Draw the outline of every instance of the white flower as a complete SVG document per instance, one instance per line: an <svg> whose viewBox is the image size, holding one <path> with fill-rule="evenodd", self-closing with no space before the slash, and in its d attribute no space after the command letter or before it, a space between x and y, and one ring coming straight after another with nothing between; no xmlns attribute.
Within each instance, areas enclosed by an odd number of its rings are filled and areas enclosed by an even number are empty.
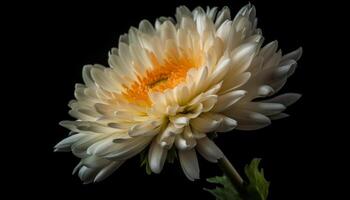
<svg viewBox="0 0 350 200"><path fill-rule="evenodd" d="M108 60L110 68L99 65L88 65L83 67L83 77L85 84L77 84L75 90L75 99L69 103L71 116L75 117L77 121L63 121L59 123L72 131L72 135L54 146L59 151L71 151L82 160L74 170L79 172L79 176L85 183L100 181L108 176L126 161L148 147L148 160L150 169L155 173L161 173L169 148L176 147L180 163L185 174L190 180L199 179L199 169L196 151L209 161L214 162L223 157L221 150L207 137L208 133L230 131L235 128L241 130L255 130L269 125L272 119L287 117L283 112L285 108L296 101L301 95L290 93L269 98L281 89L295 69L302 52L301 48L282 57L281 50L277 51L277 42L272 42L261 48L263 39L260 29L258 29L254 6L248 5L241 9L232 21L229 9L225 7L217 13L217 8L204 10L199 7L191 11L183 6L176 8L176 21L170 18L159 18L154 25L144 19L137 28L131 28L128 33L120 37L119 46L110 51Z"/></svg>

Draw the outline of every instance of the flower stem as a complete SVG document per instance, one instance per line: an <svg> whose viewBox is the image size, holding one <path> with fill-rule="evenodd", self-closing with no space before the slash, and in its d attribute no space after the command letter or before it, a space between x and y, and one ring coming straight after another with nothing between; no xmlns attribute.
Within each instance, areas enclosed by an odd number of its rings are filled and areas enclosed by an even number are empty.
<svg viewBox="0 0 350 200"><path fill-rule="evenodd" d="M243 179L228 159L227 159L225 155L223 158L219 159L218 164L220 168L230 180L233 185L237 190L240 194L246 193L245 192L244 185L245 183Z"/></svg>

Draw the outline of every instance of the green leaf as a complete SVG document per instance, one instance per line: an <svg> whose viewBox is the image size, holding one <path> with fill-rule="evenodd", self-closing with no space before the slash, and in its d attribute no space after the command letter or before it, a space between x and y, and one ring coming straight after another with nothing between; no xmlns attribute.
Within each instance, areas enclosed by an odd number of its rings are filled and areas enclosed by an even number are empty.
<svg viewBox="0 0 350 200"><path fill-rule="evenodd" d="M261 159L253 159L251 163L245 167L244 171L248 179L247 191L250 195L254 196L253 200L266 200L267 198L270 184L265 178L263 169L259 170L259 166Z"/></svg>
<svg viewBox="0 0 350 200"><path fill-rule="evenodd" d="M146 173L149 175L153 173L152 172L150 168L147 154L148 153L148 149L143 150L140 154L140 167L145 166Z"/></svg>
<svg viewBox="0 0 350 200"><path fill-rule="evenodd" d="M265 200L267 199L269 187L270 183L265 179L263 169L259 170L259 166L261 159L253 159L250 164L245 166L245 174L248 180L244 187L244 194L240 194L234 187L226 175L219 177L214 177L206 179L208 182L220 185L213 189L204 188L204 190L210 192L214 197L215 195L216 200Z"/></svg>
<svg viewBox="0 0 350 200"><path fill-rule="evenodd" d="M167 162L172 164L177 158L177 154L175 146L174 146L168 151L167 155L167 159L166 157Z"/></svg>
<svg viewBox="0 0 350 200"><path fill-rule="evenodd" d="M218 177L220 176L209 178L207 180L208 182L218 184L222 187L217 186L216 188L212 189L204 188L204 190L209 192L210 193L214 196L215 196L216 200L243 200L239 195L239 194L235 188L233 186L228 177L224 175L225 176Z"/></svg>

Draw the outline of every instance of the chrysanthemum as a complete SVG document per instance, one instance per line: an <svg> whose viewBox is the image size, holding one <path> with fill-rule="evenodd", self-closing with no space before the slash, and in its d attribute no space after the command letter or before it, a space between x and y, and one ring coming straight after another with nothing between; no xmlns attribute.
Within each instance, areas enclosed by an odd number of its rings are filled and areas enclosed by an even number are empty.
<svg viewBox="0 0 350 200"><path fill-rule="evenodd" d="M234 129L245 130L253 130L262 128L270 124L272 119L278 119L288 116L282 112L299 98L298 94L290 93L272 97L275 93L279 91L296 68L296 62L303 52L299 49L283 56L275 41L262 47L263 39L261 31L257 27L256 12L254 6L248 5L241 9L232 21L230 15L230 10L226 7L217 13L217 8L209 8L205 11L199 7L191 11L183 6L177 8L175 18L159 18L154 26L147 20L140 21L139 29L132 27L127 34L121 36L118 48L114 48L110 51L108 61L110 68L99 65L88 65L83 68L84 84L77 84L75 90L75 99L69 103L70 115L77 119L76 121L61 121L61 125L71 130L71 135L55 146L57 151L70 151L82 160L73 171L78 171L79 177L86 183L103 180L113 172L127 160L145 150L148 154L148 165L154 173L161 173L169 149L176 148L181 166L186 176L191 180L199 179L198 153L210 162L214 162L223 157L223 153L208 136L209 133L230 131Z"/></svg>

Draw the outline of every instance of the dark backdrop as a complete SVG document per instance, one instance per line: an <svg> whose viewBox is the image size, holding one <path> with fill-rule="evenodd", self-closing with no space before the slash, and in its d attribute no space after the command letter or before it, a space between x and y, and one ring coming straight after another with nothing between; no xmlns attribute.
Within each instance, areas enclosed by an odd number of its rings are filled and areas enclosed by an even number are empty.
<svg viewBox="0 0 350 200"><path fill-rule="evenodd" d="M213 199L210 194L201 189L212 186L204 181L208 177L221 174L216 165L200 159L201 181L190 182L186 179L178 163L172 165L166 164L162 173L158 175L146 175L144 168L139 168L139 157L130 160L105 181L95 184L83 185L76 175L71 175L72 170L79 160L70 153L53 153L53 146L67 135L68 131L58 125L59 121L69 119L67 102L73 98L74 83L82 83L81 71L83 65L99 63L107 66L107 52L117 44L119 35L127 32L130 26L137 26L142 19L148 19L153 23L158 16L173 16L178 5L185 5L192 9L198 6L230 6L233 15L248 2L244 0L212 1L144 1L140 3L132 0L109 3L44 3L27 5L21 4L21 9L25 10L20 20L23 24L16 32L22 40L29 41L28 45L20 45L16 52L30 56L24 61L28 64L18 66L18 70L24 69L22 82L18 83L19 93L25 95L27 99L17 98L19 107L26 105L30 107L25 120L29 124L16 124L21 128L25 128L21 141L28 145L18 149L22 152L15 159L21 163L16 165L16 176L8 183L21 190L17 193L45 199L62 198L99 199ZM263 30L266 42L278 39L281 49L286 53L302 46L304 53L297 70L281 92L295 92L303 94L302 98L287 110L291 117L273 122L271 126L260 130L250 132L236 131L220 135L215 141L241 173L244 165L256 157L262 158L261 165L265 171L267 179L271 181L271 186L269 199L279 200L284 199L312 199L313 195L323 190L315 185L315 177L324 176L320 169L312 164L311 161L322 161L325 155L316 149L323 137L326 121L319 120L326 111L318 106L315 97L328 87L327 80L324 76L327 64L323 57L328 41L322 33L329 25L329 19L321 9L319 3L311 6L300 0L286 1L270 1L249 1L257 7L258 26ZM321 102L326 103L331 97L323 94ZM23 61L24 57L18 56L12 62Z"/></svg>

